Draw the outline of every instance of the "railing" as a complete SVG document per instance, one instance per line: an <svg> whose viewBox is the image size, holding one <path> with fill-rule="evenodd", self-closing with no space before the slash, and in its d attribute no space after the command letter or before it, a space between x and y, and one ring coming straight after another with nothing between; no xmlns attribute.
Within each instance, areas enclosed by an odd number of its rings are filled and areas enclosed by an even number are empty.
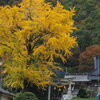
<svg viewBox="0 0 100 100"><path fill-rule="evenodd" d="M65 75L88 75L88 73L68 73Z"/></svg>

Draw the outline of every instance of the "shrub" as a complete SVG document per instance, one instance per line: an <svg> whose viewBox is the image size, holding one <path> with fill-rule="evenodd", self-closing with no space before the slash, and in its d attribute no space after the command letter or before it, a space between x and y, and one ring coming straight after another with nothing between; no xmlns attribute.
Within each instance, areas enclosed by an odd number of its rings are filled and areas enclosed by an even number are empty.
<svg viewBox="0 0 100 100"><path fill-rule="evenodd" d="M19 92L21 93L17 93L15 97L15 100L38 100L35 94L31 92Z"/></svg>
<svg viewBox="0 0 100 100"><path fill-rule="evenodd" d="M87 94L86 90L82 88L79 90L79 92L77 96L81 98L87 98L88 97Z"/></svg>

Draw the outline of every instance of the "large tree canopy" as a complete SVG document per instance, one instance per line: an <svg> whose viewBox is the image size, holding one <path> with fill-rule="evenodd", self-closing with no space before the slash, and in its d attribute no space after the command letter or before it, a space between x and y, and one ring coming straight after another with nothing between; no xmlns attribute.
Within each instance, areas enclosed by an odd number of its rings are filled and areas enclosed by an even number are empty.
<svg viewBox="0 0 100 100"><path fill-rule="evenodd" d="M74 10L67 10L63 9L63 6L59 3L54 7L48 3L45 3L44 0L24 0L17 6L8 6L0 7L0 56L3 57L5 56L4 66L5 80L4 78L6 86L17 87L26 88L30 82L38 86L46 86L47 84L51 82L52 75L54 74L52 71L53 69L58 68L55 64L54 58L60 58L64 63L65 61L64 55L65 56L69 57L72 53L71 53L70 49L75 47L77 45L76 38L70 35L76 28L72 25L74 25L74 19L73 21L72 17L74 14Z"/></svg>

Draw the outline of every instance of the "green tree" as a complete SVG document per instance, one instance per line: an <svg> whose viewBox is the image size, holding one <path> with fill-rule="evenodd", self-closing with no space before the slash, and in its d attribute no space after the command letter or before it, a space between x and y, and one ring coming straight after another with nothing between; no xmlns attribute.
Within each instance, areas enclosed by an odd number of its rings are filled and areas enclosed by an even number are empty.
<svg viewBox="0 0 100 100"><path fill-rule="evenodd" d="M17 4L23 0L0 0L0 5L4 5L2 6L7 5L13 5Z"/></svg>

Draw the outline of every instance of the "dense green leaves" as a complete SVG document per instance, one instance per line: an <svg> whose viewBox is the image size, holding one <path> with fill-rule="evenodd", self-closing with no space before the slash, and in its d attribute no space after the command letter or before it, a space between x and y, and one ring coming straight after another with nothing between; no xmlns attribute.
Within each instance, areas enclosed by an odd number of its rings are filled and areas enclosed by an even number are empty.
<svg viewBox="0 0 100 100"><path fill-rule="evenodd" d="M0 0L0 5L11 5L19 3L21 0Z"/></svg>
<svg viewBox="0 0 100 100"><path fill-rule="evenodd" d="M62 3L65 7L67 9L74 7L75 7L76 11L76 16L75 14L74 18L76 22L76 24L79 30L78 30L75 32L74 33L75 36L78 36L79 48L80 46L81 51L84 51L86 47L87 47L94 44L100 44L100 40L99 42L100 36L100 22L99 24L100 18L100 2L96 0L63 0Z"/></svg>
<svg viewBox="0 0 100 100"><path fill-rule="evenodd" d="M35 94L31 92L19 92L21 93L17 93L15 96L15 100L38 100Z"/></svg>
<svg viewBox="0 0 100 100"><path fill-rule="evenodd" d="M15 0L0 0L0 5L12 4Z"/></svg>

